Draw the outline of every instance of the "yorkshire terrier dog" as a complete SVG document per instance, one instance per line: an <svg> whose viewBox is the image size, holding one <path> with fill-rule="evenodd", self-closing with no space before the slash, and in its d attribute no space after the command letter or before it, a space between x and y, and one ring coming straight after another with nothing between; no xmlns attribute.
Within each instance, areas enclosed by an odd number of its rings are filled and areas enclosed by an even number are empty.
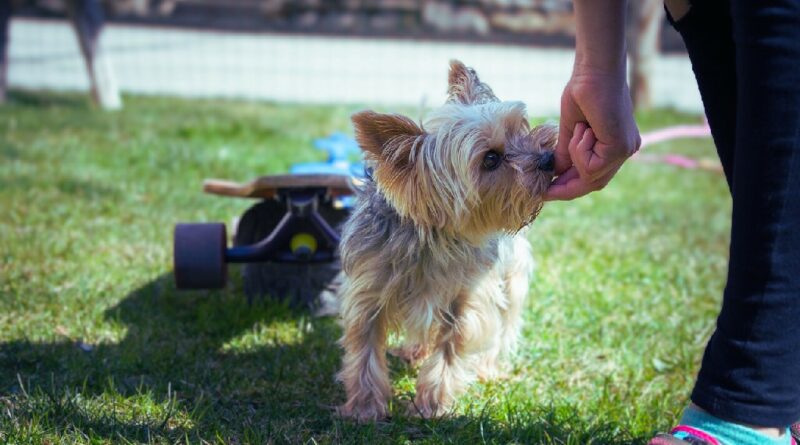
<svg viewBox="0 0 800 445"><path fill-rule="evenodd" d="M343 366L337 378L345 385L347 400L338 413L362 421L385 418L391 389L386 360L387 334L391 329L404 334L403 356L411 362L421 362L412 412L427 417L445 414L456 397L475 378L490 379L501 374L498 359L514 350L533 264L529 244L521 230L533 221L543 204L543 195L554 176L553 151L558 133L554 126L538 126L531 131L522 102L500 102L474 70L455 60L450 66L447 104L432 112L422 127L404 116L366 111L353 115L356 138L373 172L361 190L353 213L342 229L341 258L346 277L341 290Z"/></svg>

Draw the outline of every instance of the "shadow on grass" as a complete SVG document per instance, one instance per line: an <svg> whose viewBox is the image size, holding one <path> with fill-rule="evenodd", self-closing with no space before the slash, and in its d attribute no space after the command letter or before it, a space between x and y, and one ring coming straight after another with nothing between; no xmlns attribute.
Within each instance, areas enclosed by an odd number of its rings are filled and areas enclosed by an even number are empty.
<svg viewBox="0 0 800 445"><path fill-rule="evenodd" d="M89 94L81 95L70 93L64 93L52 91L43 92L41 91L31 91L20 89L14 89L8 92L7 100L7 104L12 105L17 105L29 107L51 107L55 106L62 107L67 107L77 109L92 109L92 104Z"/></svg>
<svg viewBox="0 0 800 445"><path fill-rule="evenodd" d="M0 407L5 400L10 415L0 415L0 430L12 424L38 424L50 431L77 431L89 438L172 442L182 439L245 443L305 443L311 440L336 443L391 443L420 440L436 443L464 443L479 440L491 443L635 444L617 425L582 419L568 406L540 406L527 399L477 406L456 417L432 421L394 415L393 421L361 426L335 418L332 406L343 401L343 392L333 378L341 358L335 342L341 331L334 320L314 318L280 304L263 301L247 307L239 289L216 292L175 293L171 274L166 274L137 289L104 313L107 319L128 329L121 341L90 345L73 340L50 343L15 341L0 344Z"/></svg>

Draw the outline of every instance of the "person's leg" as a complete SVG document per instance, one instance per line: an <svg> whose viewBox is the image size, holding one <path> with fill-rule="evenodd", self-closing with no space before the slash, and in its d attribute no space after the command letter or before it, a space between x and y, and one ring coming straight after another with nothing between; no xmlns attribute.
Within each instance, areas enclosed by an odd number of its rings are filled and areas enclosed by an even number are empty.
<svg viewBox="0 0 800 445"><path fill-rule="evenodd" d="M785 428L800 419L800 329L795 328L800 315L800 0L731 0L731 13L736 65L736 102L735 163L730 180L733 198L733 214L728 279L716 331L709 341L695 388L691 397L694 403L714 416L749 425Z"/></svg>
<svg viewBox="0 0 800 445"><path fill-rule="evenodd" d="M681 35L687 49L716 147L730 188L734 166L734 142L736 130L736 114L737 104L735 55L731 21L729 11L729 0L716 1L702 0L665 0L668 17L675 28Z"/></svg>
<svg viewBox="0 0 800 445"><path fill-rule="evenodd" d="M712 3L707 0L665 0L671 21L685 40L712 131L734 201L734 209L729 277L717 331L710 341L692 398L697 404L687 408L679 426L670 435L658 435L650 445L701 443L745 444L790 443L788 435L775 438L792 422L800 420L798 407L800 354L792 354L792 349L800 345L800 335L790 330L798 315L800 285L792 272L800 276L800 244L797 237L800 221L798 210L800 141L800 82L796 69L800 62L800 12L796 1L775 1L752 4L735 2L732 12L729 0Z"/></svg>

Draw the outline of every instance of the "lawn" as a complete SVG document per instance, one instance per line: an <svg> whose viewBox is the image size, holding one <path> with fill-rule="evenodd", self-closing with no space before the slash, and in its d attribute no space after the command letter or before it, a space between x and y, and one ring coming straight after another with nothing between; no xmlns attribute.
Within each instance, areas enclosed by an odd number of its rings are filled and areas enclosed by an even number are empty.
<svg viewBox="0 0 800 445"><path fill-rule="evenodd" d="M243 180L263 174L283 172L293 163L320 159L322 155L311 148L312 139L339 130L350 131L349 115L359 107L304 106L246 102L127 97L124 111L109 114L94 110L82 95L17 92L0 109L0 443L28 444L119 443L275 443L632 444L645 442L654 431L666 429L675 421L688 397L706 340L712 332L726 270L730 201L723 178L716 173L629 161L606 190L573 202L548 204L529 232L538 265L525 314L524 338L508 380L472 386L448 419L422 420L402 416L401 402L412 397L415 372L392 360L394 391L392 420L369 425L353 424L335 417L331 408L343 401L343 390L334 380L341 353L335 342L341 331L334 318L317 318L266 300L247 306L238 275L225 291L176 293L171 275L171 233L178 221L230 221L252 203L201 194L200 183L206 176ZM637 115L642 130L699 121L699 116L663 110ZM660 144L647 150L714 157L710 140L686 140Z"/></svg>

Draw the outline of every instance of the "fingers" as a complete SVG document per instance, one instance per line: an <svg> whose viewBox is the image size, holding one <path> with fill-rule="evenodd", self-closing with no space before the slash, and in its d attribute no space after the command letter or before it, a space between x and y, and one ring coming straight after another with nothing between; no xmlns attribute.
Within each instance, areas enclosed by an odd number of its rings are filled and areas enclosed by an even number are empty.
<svg viewBox="0 0 800 445"><path fill-rule="evenodd" d="M558 176L552 181L551 186L556 185L560 185L565 184L574 179L579 178L579 174L578 170L574 168L570 168L560 175Z"/></svg>
<svg viewBox="0 0 800 445"><path fill-rule="evenodd" d="M582 178L577 170L573 168L568 170L554 181L547 190L544 197L545 201L569 201L595 191L599 191L606 186L621 167L622 163L620 163L602 177L595 181L591 182Z"/></svg>
<svg viewBox="0 0 800 445"><path fill-rule="evenodd" d="M546 192L544 198L545 201L569 201L587 194L593 191L591 184L580 179L578 175L562 184L557 184L553 183Z"/></svg>
<svg viewBox="0 0 800 445"><path fill-rule="evenodd" d="M591 142L595 135L587 135L587 130L591 131L585 122L577 122L569 133L569 139L565 133L559 133L558 147L554 153L555 157L555 171L558 176L576 164L588 165L588 160L584 152L591 152L594 142ZM583 167L579 168L582 174L585 174Z"/></svg>
<svg viewBox="0 0 800 445"><path fill-rule="evenodd" d="M561 96L560 132L555 153L555 171L557 176L545 194L546 200L570 200L605 187L627 158L638 150L641 140L633 116L628 88L623 79L589 73L578 75L574 73Z"/></svg>
<svg viewBox="0 0 800 445"><path fill-rule="evenodd" d="M615 159L603 159L596 150L601 143L597 140L592 129L588 127L585 123L579 122L576 127L568 143L568 149L572 165L555 179L546 192L544 198L547 201L559 200L568 201L602 189L606 186L621 167L626 157Z"/></svg>
<svg viewBox="0 0 800 445"><path fill-rule="evenodd" d="M561 113L559 121L559 132L558 141L554 152L555 172L558 176L572 166L572 161L569 151L569 145L574 135L576 123L587 121L580 108L573 98L569 85L568 85L563 92L561 100Z"/></svg>
<svg viewBox="0 0 800 445"><path fill-rule="evenodd" d="M595 177L594 172L589 171L588 167L594 154L594 147L597 141L593 131L586 123L580 122L575 125L575 130L572 138L569 142L568 147L573 166L577 169L581 176L588 181L592 181Z"/></svg>

